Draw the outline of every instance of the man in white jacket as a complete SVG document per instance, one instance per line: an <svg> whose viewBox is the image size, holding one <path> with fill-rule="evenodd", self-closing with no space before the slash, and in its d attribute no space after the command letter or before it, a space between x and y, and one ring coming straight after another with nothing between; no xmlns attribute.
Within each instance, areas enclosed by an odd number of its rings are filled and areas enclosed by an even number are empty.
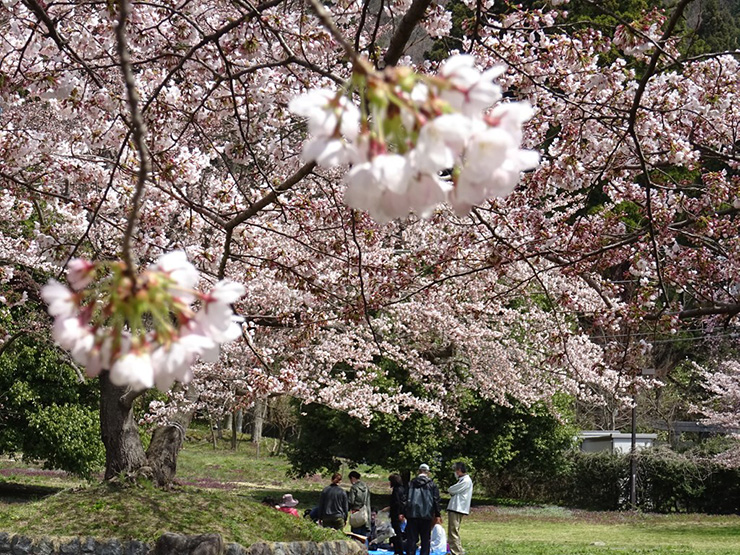
<svg viewBox="0 0 740 555"><path fill-rule="evenodd" d="M469 514L472 497L473 485L471 478L467 473L467 469L465 464L457 461L454 465L454 470L458 479L457 483L450 487L448 491L451 495L451 499L448 505L447 509L449 517L448 526L448 536L450 552L453 555L462 555L463 551L459 532L461 523L463 516Z"/></svg>

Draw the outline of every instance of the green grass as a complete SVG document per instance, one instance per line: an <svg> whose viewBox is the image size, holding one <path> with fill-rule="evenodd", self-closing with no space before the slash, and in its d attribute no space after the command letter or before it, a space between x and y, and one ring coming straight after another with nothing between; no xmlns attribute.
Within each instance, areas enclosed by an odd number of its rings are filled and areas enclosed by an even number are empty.
<svg viewBox="0 0 740 555"><path fill-rule="evenodd" d="M637 513L623 513L572 511L558 507L477 507L464 522L461 535L468 555L481 555L490 553L513 554L593 554L616 553L639 554L646 553L735 555L740 552L740 518L736 516L686 515L656 515Z"/></svg>
<svg viewBox="0 0 740 555"><path fill-rule="evenodd" d="M167 492L156 489L146 484L117 486L103 484L65 491L38 501L7 506L0 513L0 530L38 537L46 535L64 537L73 536L114 537L122 539L136 539L151 542L167 531L189 534L198 534L208 532L220 533L227 542L231 541L249 545L257 541L292 541L307 540L320 541L339 537L335 532L319 528L307 521L284 514L255 502L248 496L232 491L214 490L186 487Z"/></svg>
<svg viewBox="0 0 740 555"><path fill-rule="evenodd" d="M229 450L228 435L214 449L206 432L195 430L189 433L178 463L178 485L172 492L164 492L142 484L125 488L85 482L63 474L39 472L37 467L5 459L0 461L0 481L65 488L57 494L30 502L9 498L0 501L0 530L30 535L114 537L152 541L166 531L195 534L217 531L227 540L247 545L258 541L320 540L340 537L335 533L258 504L264 496L279 498L285 493L292 493L300 502L299 511L314 506L327 479L318 475L296 480L288 476L289 465L284 457L271 456L265 447L258 458L254 445L241 440L236 451ZM525 506L519 503L494 504L491 500L480 498L476 502L471 515L463 521L462 536L467 555L509 554L528 555L674 554L725 555L740 553L740 516L680 515L653 515L638 513L591 512L548 506ZM374 507L386 506L388 502L387 471L365 467L359 469L371 487Z"/></svg>

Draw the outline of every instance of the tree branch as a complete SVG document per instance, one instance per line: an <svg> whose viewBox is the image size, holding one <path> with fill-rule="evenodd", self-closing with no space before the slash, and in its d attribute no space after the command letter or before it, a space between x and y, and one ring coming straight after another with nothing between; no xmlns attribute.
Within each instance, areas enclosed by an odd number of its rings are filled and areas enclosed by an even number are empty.
<svg viewBox="0 0 740 555"><path fill-rule="evenodd" d="M68 43L59 33L55 23L41 5L35 0L23 0L23 4L36 15L39 21L43 22L47 29L50 37L57 45L61 51L67 51L72 59L83 67L95 84L99 87L104 87L103 83L84 60L70 47Z"/></svg>
<svg viewBox="0 0 740 555"><path fill-rule="evenodd" d="M406 13L403 17L395 33L391 39L389 46L383 59L385 66L395 66L401 57L413 31L424 16L424 15L432 0L414 0Z"/></svg>
<svg viewBox="0 0 740 555"><path fill-rule="evenodd" d="M139 170L137 174L137 182L131 204L131 210L129 214L123 240L123 246L122 257L129 273L133 273L133 264L130 244L136 225L150 168L149 152L145 142L146 129L139 106L139 96L136 88L126 36L127 21L130 14L130 5L129 0L119 0L119 19L116 31L118 54L125 84L131 120L130 125L132 138L139 155Z"/></svg>

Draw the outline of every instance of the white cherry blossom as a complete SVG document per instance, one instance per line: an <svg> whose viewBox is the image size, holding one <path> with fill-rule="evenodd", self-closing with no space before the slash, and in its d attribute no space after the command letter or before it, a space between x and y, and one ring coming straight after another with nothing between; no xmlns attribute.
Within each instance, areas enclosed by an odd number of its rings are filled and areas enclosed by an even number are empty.
<svg viewBox="0 0 740 555"><path fill-rule="evenodd" d="M77 307L74 292L64 285L53 279L41 288L41 296L48 306L48 311L51 316L62 318L66 318L75 314Z"/></svg>
<svg viewBox="0 0 740 555"><path fill-rule="evenodd" d="M110 377L112 384L120 386L128 386L135 390L147 389L153 387L154 383L154 370L149 352L143 351L131 351L118 358L113 364L110 370Z"/></svg>

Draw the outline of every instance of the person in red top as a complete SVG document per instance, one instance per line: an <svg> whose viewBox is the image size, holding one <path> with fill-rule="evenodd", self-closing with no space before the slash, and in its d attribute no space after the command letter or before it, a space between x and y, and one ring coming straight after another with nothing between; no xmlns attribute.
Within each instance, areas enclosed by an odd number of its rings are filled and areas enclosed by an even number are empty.
<svg viewBox="0 0 740 555"><path fill-rule="evenodd" d="M282 512L293 515L300 518L300 516L296 508L299 502L293 498L292 494L286 494L282 496L282 500L278 508Z"/></svg>

